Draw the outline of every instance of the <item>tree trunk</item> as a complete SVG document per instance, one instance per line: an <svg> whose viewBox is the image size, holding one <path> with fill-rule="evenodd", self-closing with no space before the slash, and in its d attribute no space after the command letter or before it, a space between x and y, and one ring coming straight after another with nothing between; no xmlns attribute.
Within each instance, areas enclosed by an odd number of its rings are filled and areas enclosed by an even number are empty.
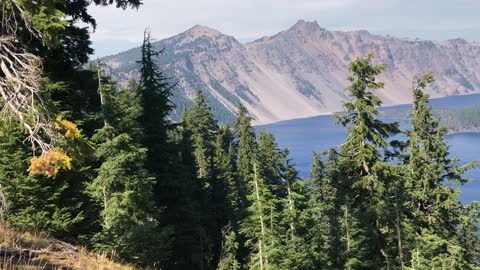
<svg viewBox="0 0 480 270"><path fill-rule="evenodd" d="M347 248L347 252L350 252L350 232L349 225L348 214L349 216L348 209L348 198L347 196L346 200L344 212L344 219L346 232Z"/></svg>
<svg viewBox="0 0 480 270"><path fill-rule="evenodd" d="M254 177L255 191L258 210L259 215L259 219L261 231L261 235L259 241L258 240L259 246L260 268L262 270L267 268L268 264L268 260L267 256L263 254L262 245L262 239L265 239L265 227L263 217L263 207L261 202L260 195L258 180L256 164L255 163L253 167L254 171ZM265 264L263 260L263 259L265 256Z"/></svg>
<svg viewBox="0 0 480 270"><path fill-rule="evenodd" d="M398 204L398 196L396 188L395 190L395 209L396 223L397 241L398 249L398 253L400 265L400 269L404 269L403 254L402 240L401 231L401 223Z"/></svg>
<svg viewBox="0 0 480 270"><path fill-rule="evenodd" d="M100 101L103 118L104 122L104 126L107 126L108 124L105 106L105 99L104 94L102 88L102 81L101 83L102 73L100 63L98 67L97 67L98 85L98 92L100 96Z"/></svg>
<svg viewBox="0 0 480 270"><path fill-rule="evenodd" d="M287 189L288 200L289 208L290 213L293 214L294 209L294 205L293 200L291 194L291 190L290 183L289 179L286 179ZM291 217L290 228L292 232L292 236L294 232L295 231L293 217Z"/></svg>

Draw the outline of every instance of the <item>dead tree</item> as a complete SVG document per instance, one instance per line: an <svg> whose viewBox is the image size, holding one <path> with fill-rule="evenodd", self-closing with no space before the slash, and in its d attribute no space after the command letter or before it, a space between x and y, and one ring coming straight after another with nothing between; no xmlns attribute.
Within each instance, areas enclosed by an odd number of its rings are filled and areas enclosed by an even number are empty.
<svg viewBox="0 0 480 270"><path fill-rule="evenodd" d="M34 27L22 7L17 0L2 0L0 4L0 22L1 20L0 36L0 114L9 118L14 118L22 124L28 135L25 141L29 141L32 145L33 150L40 149L42 153L48 151L52 146L51 126L49 115L40 93L41 86L42 64L41 59L36 55L26 52L18 40L17 35L18 28L27 31L33 36L40 36L40 34Z"/></svg>

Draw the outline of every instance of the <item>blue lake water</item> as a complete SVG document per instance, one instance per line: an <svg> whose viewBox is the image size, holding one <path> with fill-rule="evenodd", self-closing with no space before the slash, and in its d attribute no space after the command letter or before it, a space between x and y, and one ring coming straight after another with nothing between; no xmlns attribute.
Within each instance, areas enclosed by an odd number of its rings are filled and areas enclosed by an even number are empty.
<svg viewBox="0 0 480 270"><path fill-rule="evenodd" d="M257 130L264 129L275 134L277 141L281 147L285 147L291 149L291 156L296 164L301 176L308 177L310 171L310 167L313 159L312 154L313 151L324 151L337 146L343 142L346 133L346 129L336 124L332 116L326 115L308 118L289 120L267 125L257 126ZM459 158L462 164L471 161L480 160L480 133L460 133L446 136L447 142L451 146L450 151L451 155ZM431 103L433 107L451 108L460 107L466 107L480 104L480 95L469 95L467 96L458 96L438 99L434 99ZM465 202L469 202L473 200L480 200L480 166L469 171L466 175L473 180L461 188L461 200ZM396 107L403 107L409 105L400 105Z"/></svg>

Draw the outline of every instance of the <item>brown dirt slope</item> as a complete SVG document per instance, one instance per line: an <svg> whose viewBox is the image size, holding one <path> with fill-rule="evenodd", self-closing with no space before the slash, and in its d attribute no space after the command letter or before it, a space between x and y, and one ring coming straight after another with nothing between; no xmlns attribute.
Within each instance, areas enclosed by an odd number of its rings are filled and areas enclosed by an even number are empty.
<svg viewBox="0 0 480 270"><path fill-rule="evenodd" d="M12 229L5 225L0 225L0 270L26 269L33 270L46 270L50 269L75 270L88 270L92 269L99 270L127 270L134 269L133 267L113 261L107 255L103 254L93 253L82 247L78 247L52 238L42 233L34 233Z"/></svg>

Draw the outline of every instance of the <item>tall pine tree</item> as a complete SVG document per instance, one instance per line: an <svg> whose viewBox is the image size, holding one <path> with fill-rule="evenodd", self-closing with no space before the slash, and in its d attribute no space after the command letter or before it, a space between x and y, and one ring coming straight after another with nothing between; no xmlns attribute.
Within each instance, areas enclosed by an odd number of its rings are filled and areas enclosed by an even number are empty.
<svg viewBox="0 0 480 270"><path fill-rule="evenodd" d="M97 176L89 186L90 195L101 204L101 231L94 236L93 240L97 249L115 254L124 259L142 266L161 265L170 256L170 234L169 229L163 228L160 222L160 210L155 204L153 197L153 187L155 180L144 168L147 150L141 147L138 139L141 134L138 128L138 118L142 111L138 93L140 89L135 82L131 82L128 88L124 88L119 93L115 91L115 81L99 78L104 83L100 83L99 94L101 95L104 127L98 130L94 138L99 144L95 154L101 163ZM131 136L137 136L136 140Z"/></svg>
<svg viewBox="0 0 480 270"><path fill-rule="evenodd" d="M343 105L345 112L337 116L338 121L348 128L347 137L341 147L340 160L340 166L343 190L344 198L344 223L347 251L345 269L378 269L390 263L385 255L385 240L382 231L383 225L379 223L383 205L383 197L387 181L377 173L387 168L385 162L383 162L381 149L388 149L387 139L398 131L398 123L384 123L378 119L378 112L376 108L381 105L381 101L372 91L382 88L384 83L377 81L375 77L382 72L384 66L370 64L374 55L370 54L366 58L359 57L348 66L352 74L348 79L351 83L347 88L350 100Z"/></svg>
<svg viewBox="0 0 480 270"><path fill-rule="evenodd" d="M147 156L147 169L157 178L157 182L166 181L173 176L168 174L168 169L172 162L172 146L169 142L168 137L168 132L173 128L168 118L170 112L174 105L170 101L174 85L171 81L159 68L156 62L163 51L156 51L152 43L150 33L146 30L144 34L143 44L141 48L141 60L137 61L140 66L141 104L143 110L139 118L140 124L143 130L143 136L142 145L148 149Z"/></svg>
<svg viewBox="0 0 480 270"><path fill-rule="evenodd" d="M434 118L432 109L428 107L428 95L423 92L424 88L435 79L430 72L416 81L416 85L413 89L413 108L411 121L412 127L408 134L410 152L408 160L408 174L406 180L406 187L409 193L408 204L412 212L411 226L414 231L413 241L411 249L411 267L417 269L429 269L438 268L459 269L465 259L462 255L462 249L457 234L462 212L462 206L458 199L459 191L456 187L466 182L462 175L466 170L475 164L469 164L462 166L457 165L457 160L449 157L449 148L444 138L448 128L441 125L438 119Z"/></svg>
<svg viewBox="0 0 480 270"><path fill-rule="evenodd" d="M345 242L341 240L344 233L341 223L343 213L341 208L343 201L341 200L342 196L340 191L345 189L339 186L339 179L338 156L333 149L328 152L327 161L323 162L321 153L314 153L314 158L311 171L309 187L310 195L310 205L309 212L313 223L309 232L314 239L312 247L315 253L315 263L323 265L329 269L342 269L344 264L345 257L343 251L346 249Z"/></svg>

